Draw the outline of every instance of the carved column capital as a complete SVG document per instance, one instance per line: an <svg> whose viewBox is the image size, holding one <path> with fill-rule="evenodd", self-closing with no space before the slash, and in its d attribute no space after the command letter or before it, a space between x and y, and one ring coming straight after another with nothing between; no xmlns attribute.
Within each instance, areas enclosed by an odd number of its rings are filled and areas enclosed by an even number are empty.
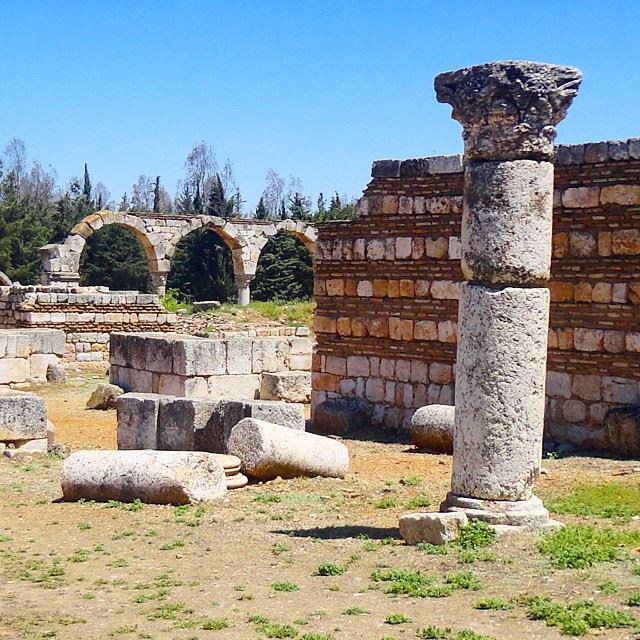
<svg viewBox="0 0 640 640"><path fill-rule="evenodd" d="M556 126L564 117L578 91L582 76L578 68L525 61L503 61L483 64L440 74L434 79L437 101L453 105L452 118L462 124L466 159L470 161L531 159L548 160L553 157Z"/></svg>

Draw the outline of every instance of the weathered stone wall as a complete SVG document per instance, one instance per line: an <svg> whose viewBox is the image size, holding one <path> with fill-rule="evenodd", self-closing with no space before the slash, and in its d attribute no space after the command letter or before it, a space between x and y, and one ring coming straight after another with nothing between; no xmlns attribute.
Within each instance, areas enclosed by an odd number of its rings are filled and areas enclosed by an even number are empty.
<svg viewBox="0 0 640 640"><path fill-rule="evenodd" d="M35 328L59 329L66 334L64 360L82 362L108 360L109 334L114 331L155 331L172 328L176 321L175 314L168 313L160 306L157 295L112 291L104 287L27 286L14 285L0 287L0 327Z"/></svg>
<svg viewBox="0 0 640 640"><path fill-rule="evenodd" d="M49 364L55 364L59 362L64 353L65 337L63 332L49 329L0 329L0 385L20 384L32 381L40 382L45 380Z"/></svg>
<svg viewBox="0 0 640 640"><path fill-rule="evenodd" d="M263 337L229 336L222 338L202 338L176 333L115 333L111 334L110 381L129 392L164 394L185 397L201 397L241 399L259 398L262 372L310 371L313 341L308 336L308 328L299 328L297 337Z"/></svg>
<svg viewBox="0 0 640 640"><path fill-rule="evenodd" d="M361 203L360 219L319 225L315 273L315 296L318 304L314 327L318 343L313 365L313 403L337 396L364 398L373 405L374 422L390 428L407 427L415 408L429 403L453 404L458 302L460 282L460 228L462 208L462 164L460 155L399 161L380 161L373 164L372 177ZM640 138L630 140L558 146L555 163L554 220L546 416L554 438L607 448L602 422L609 407L638 403L640 391Z"/></svg>

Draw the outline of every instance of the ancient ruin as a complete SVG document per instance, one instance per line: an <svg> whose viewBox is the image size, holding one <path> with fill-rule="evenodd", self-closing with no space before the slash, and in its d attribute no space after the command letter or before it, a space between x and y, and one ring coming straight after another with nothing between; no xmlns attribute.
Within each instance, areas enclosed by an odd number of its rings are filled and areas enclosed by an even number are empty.
<svg viewBox="0 0 640 640"><path fill-rule="evenodd" d="M553 164L555 125L562 120L578 89L582 76L578 69L524 62L491 63L437 76L435 83L438 100L453 105L453 117L463 125L465 173L461 244L462 273L466 280L461 286L458 325L452 488L441 510L462 511L495 524L544 526L549 523L549 513L533 494L533 483L539 472L542 454L549 303L549 290L544 286L550 277L553 183Z"/></svg>

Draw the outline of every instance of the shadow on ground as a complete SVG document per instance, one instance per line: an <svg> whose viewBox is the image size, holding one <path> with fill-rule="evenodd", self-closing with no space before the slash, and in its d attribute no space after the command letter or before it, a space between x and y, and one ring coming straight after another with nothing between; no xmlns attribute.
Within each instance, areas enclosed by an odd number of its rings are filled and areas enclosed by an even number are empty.
<svg viewBox="0 0 640 640"><path fill-rule="evenodd" d="M395 538L400 539L398 528L390 527L352 526L345 525L343 526L331 526L306 529L284 529L272 531L272 533L281 534L297 537L304 537L324 539L344 539L361 537L367 539L378 539Z"/></svg>

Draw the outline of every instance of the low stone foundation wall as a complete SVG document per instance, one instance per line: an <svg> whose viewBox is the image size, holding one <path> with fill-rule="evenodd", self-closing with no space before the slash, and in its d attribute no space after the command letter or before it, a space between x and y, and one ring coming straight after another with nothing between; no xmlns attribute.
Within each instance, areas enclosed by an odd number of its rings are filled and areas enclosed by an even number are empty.
<svg viewBox="0 0 640 640"><path fill-rule="evenodd" d="M172 396L247 399L259 398L262 372L310 371L313 342L307 335L284 337L257 337L231 336L223 338L201 338L183 334L169 333L112 333L110 341L110 381L128 392L167 394ZM301 334L309 331L303 328Z"/></svg>
<svg viewBox="0 0 640 640"><path fill-rule="evenodd" d="M47 329L0 329L0 385L18 384L33 381L42 381L46 379L47 367L51 364L58 363L64 354L65 344L65 336L62 331Z"/></svg>
<svg viewBox="0 0 640 640"><path fill-rule="evenodd" d="M114 331L155 331L172 328L177 320L175 314L166 312L160 305L158 296L128 291L111 291L105 287L33 286L12 285L0 287L0 327L48 328L62 330L66 335L64 360L70 362L98 362L108 360L109 334Z"/></svg>

